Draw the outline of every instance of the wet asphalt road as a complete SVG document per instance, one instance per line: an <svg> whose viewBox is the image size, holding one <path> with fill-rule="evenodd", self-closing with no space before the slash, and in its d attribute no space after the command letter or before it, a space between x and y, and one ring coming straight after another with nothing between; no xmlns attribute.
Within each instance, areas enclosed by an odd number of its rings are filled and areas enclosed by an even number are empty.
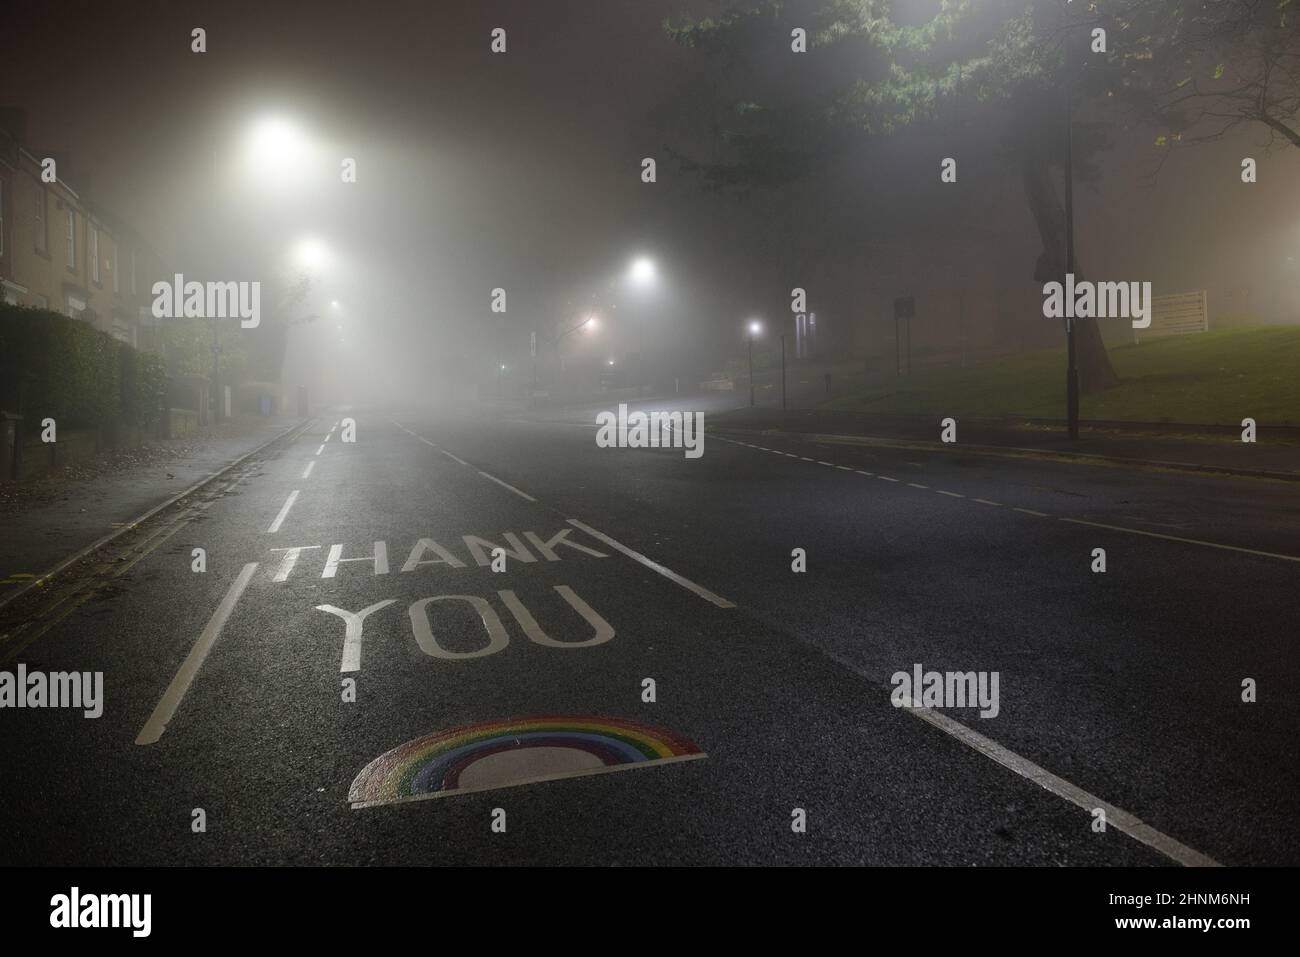
<svg viewBox="0 0 1300 957"><path fill-rule="evenodd" d="M0 816L6 864L250 863L769 863L1167 865L1205 857L1230 865L1300 862L1297 646L1300 504L1286 483L806 442L711 431L697 460L676 449L598 449L592 423L445 416L412 410L350 410L328 416L241 468L232 484L104 590L3 663L5 669L103 671L105 712L96 720L68 710L4 710ZM410 740L467 724L550 715L637 721L706 756L416 801L353 808L348 788L368 762ZM998 715L951 708L937 725L890 703L892 673L933 670L999 672ZM252 563L256 564L157 742L135 744L196 641ZM1095 798L1140 820L1097 832L1090 809ZM363 621L359 653L332 607L353 612L390 600ZM504 572L479 564L496 544L510 549ZM358 421L354 444L330 429L345 414ZM1258 702L1241 702L1243 678L1256 680ZM1089 570L1096 547L1107 549L1107 572ZM206 549L207 572L191 571L192 549ZM794 548L806 550L807 572L790 570ZM794 808L805 810L806 832L791 829ZM190 827L196 807L204 809L206 832Z"/></svg>

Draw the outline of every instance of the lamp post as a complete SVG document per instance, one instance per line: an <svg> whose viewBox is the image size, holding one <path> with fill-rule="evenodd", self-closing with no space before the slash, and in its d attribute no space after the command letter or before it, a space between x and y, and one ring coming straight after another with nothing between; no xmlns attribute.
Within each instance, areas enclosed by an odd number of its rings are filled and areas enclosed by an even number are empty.
<svg viewBox="0 0 1300 957"><path fill-rule="evenodd" d="M1073 274L1075 269L1073 194L1072 101L1072 86L1070 48L1070 39L1067 26L1065 41L1065 73L1064 80L1066 100L1066 152L1064 173L1065 189L1066 274ZM1075 440L1079 439L1079 379L1077 361L1075 318L1067 318L1067 426L1069 438Z"/></svg>
<svg viewBox="0 0 1300 957"><path fill-rule="evenodd" d="M748 350L750 407L755 407L755 393L753 367L753 345L755 336L761 331L761 324L756 320L752 320L748 326Z"/></svg>

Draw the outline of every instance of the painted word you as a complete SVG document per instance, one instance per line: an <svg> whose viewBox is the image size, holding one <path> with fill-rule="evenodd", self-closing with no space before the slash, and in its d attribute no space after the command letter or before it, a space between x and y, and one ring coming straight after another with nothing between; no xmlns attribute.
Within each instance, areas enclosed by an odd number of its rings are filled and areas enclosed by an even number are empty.
<svg viewBox="0 0 1300 957"><path fill-rule="evenodd" d="M596 444L601 448L684 448L686 458L699 458L703 452L704 429L702 412L664 411L643 412L639 411L629 413L627 404L619 404L617 412L605 410L596 415L597 432Z"/></svg>
<svg viewBox="0 0 1300 957"><path fill-rule="evenodd" d="M1056 281L1046 283L1043 288L1043 316L1055 319L1092 319L1117 318L1130 319L1133 328L1145 329L1151 325L1151 282L1105 282L1075 281L1074 273L1067 273L1065 284Z"/></svg>

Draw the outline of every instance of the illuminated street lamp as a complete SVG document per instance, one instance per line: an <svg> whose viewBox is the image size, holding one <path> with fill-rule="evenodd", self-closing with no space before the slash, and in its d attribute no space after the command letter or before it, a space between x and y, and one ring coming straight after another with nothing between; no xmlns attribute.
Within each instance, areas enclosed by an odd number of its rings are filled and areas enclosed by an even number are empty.
<svg viewBox="0 0 1300 957"><path fill-rule="evenodd" d="M298 265L310 273L318 273L328 267L331 263L333 258L328 247L320 239L313 237L304 237L296 243L293 252L293 258Z"/></svg>
<svg viewBox="0 0 1300 957"><path fill-rule="evenodd" d="M628 269L628 277L632 284L638 287L645 288L653 285L657 277L657 267L653 260L643 256L633 260Z"/></svg>
<svg viewBox="0 0 1300 957"><path fill-rule="evenodd" d="M748 346L750 407L755 406L754 376L753 371L753 346L754 338L762 332L762 325L760 321L756 320L751 320L748 325Z"/></svg>

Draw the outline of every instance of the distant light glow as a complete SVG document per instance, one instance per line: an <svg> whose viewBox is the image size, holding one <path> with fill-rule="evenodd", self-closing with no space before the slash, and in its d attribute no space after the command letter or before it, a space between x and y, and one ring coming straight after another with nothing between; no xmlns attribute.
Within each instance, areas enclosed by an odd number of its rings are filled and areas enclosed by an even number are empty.
<svg viewBox="0 0 1300 957"><path fill-rule="evenodd" d="M328 267L332 259L328 246L315 237L304 237L295 245L293 255L297 264L311 272L318 272Z"/></svg>
<svg viewBox="0 0 1300 957"><path fill-rule="evenodd" d="M645 287L654 283L657 276L657 268L653 260L646 257L639 257L634 260L629 268L629 277L635 285Z"/></svg>
<svg viewBox="0 0 1300 957"><path fill-rule="evenodd" d="M762 331L762 323L756 320L751 320L748 327L751 336L758 336Z"/></svg>

